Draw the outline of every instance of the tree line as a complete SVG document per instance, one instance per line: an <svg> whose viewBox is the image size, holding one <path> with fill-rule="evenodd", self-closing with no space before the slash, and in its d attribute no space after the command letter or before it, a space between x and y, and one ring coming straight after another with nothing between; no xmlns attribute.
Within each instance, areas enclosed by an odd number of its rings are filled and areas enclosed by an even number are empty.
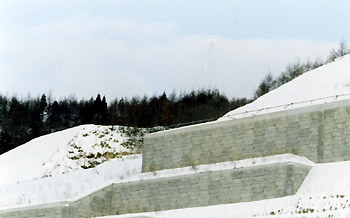
<svg viewBox="0 0 350 218"><path fill-rule="evenodd" d="M73 97L69 97L62 100L56 100L52 101L50 96L45 95L35 98L29 97L23 100L16 97L9 97L0 95L0 154L12 149L32 139L43 135L83 124L112 125L120 125L134 127L153 127L157 126L172 127L186 124L190 124L194 121L201 121L214 120L220 117L229 111L241 106L249 102L246 98L228 100L228 98L217 90L199 90L182 94L178 96L173 92L168 96L165 92L162 95L149 97L148 96L116 99L108 103L105 97L98 94L97 97L79 101Z"/></svg>
<svg viewBox="0 0 350 218"><path fill-rule="evenodd" d="M234 98L230 100L223 94L216 90L199 90L181 94L178 97L174 92L169 95L165 93L161 95L149 97L145 96L141 98L137 97L116 99L108 104L106 98L102 97L98 94L97 97L79 101L73 97L69 97L58 101L52 101L50 96L48 97L44 94L40 97L35 98L19 99L15 97L9 97L0 95L0 154L12 149L32 139L42 135L84 124L113 125L120 125L134 127L153 127L157 126L172 127L217 119L229 111L244 105L301 75L306 72L333 61L337 58L350 53L345 41L339 43L339 48L331 51L325 62L317 58L315 61L308 61L304 63L297 62L289 65L277 77L273 77L270 73L261 81L257 89L255 90L253 99L239 98Z"/></svg>

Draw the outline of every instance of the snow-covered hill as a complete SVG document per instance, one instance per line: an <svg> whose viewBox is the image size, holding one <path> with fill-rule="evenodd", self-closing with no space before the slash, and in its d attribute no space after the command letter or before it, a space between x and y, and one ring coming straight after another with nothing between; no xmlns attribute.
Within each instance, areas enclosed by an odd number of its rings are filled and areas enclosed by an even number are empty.
<svg viewBox="0 0 350 218"><path fill-rule="evenodd" d="M228 120L268 113L319 104L340 100L349 99L350 97L350 54L337 59L333 62L327 64L311 71L307 72L291 81L272 91L260 97L251 103L231 111L218 120L221 121Z"/></svg>
<svg viewBox="0 0 350 218"><path fill-rule="evenodd" d="M84 125L54 133L37 138L0 156L0 209L53 202L71 200L82 196L97 190L116 181L120 181L127 177L131 177L136 174L140 176L141 170L142 157L137 147L142 135L148 130L144 129L138 129L119 126L109 126Z"/></svg>
<svg viewBox="0 0 350 218"><path fill-rule="evenodd" d="M83 168L90 168L111 159L120 159L122 155L139 153L132 143L130 136L127 135L128 127L109 126L83 125L37 138L4 154L0 156L0 186L30 180L53 176L59 174L64 174L76 170L80 170Z"/></svg>

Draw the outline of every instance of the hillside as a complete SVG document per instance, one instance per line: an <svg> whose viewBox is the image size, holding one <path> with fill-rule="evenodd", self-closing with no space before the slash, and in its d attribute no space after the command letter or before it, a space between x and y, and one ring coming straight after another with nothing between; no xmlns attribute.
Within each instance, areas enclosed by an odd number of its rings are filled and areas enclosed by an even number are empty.
<svg viewBox="0 0 350 218"><path fill-rule="evenodd" d="M110 126L83 125L37 138L23 145L0 156L0 210L61 201L69 201L81 198L112 183L149 180L228 169L240 168L278 163L301 163L313 167L297 192L294 196L243 203L220 205L136 214L129 214L117 216L111 216L107 218L138 217L156 217L170 218L187 217L200 218L275 217L287 218L296 217L307 217L311 218L322 217L350 217L350 175L346 172L350 171L350 161L332 163L316 164L306 158L291 154L286 154L227 162L171 169L141 174L142 156L136 146L145 130L134 137L127 133L132 129L124 127ZM346 99L350 98L350 73L350 56L348 55L324 66L306 73L275 90L259 98L250 104L229 113L218 121L236 119L249 116Z"/></svg>
<svg viewBox="0 0 350 218"><path fill-rule="evenodd" d="M0 156L0 209L12 207L46 203L72 199L94 191L114 181L122 180L128 175L140 174L141 170L141 156L137 148L134 147L135 142L128 132L131 128L116 126L107 126L83 125L37 138Z"/></svg>
<svg viewBox="0 0 350 218"><path fill-rule="evenodd" d="M333 62L327 64L313 70L305 73L291 81L272 91L260 97L251 103L229 112L218 120L221 121L233 119L237 119L245 117L274 112L286 110L318 104L342 100L350 98L350 55L346 55L337 59Z"/></svg>
<svg viewBox="0 0 350 218"><path fill-rule="evenodd" d="M118 159L124 154L133 154L138 153L137 149L131 146L127 132L128 128L116 126L106 126L84 125L37 138L27 143L0 156L0 186L13 183L53 176L59 174L64 174L76 170L93 167L110 159Z"/></svg>

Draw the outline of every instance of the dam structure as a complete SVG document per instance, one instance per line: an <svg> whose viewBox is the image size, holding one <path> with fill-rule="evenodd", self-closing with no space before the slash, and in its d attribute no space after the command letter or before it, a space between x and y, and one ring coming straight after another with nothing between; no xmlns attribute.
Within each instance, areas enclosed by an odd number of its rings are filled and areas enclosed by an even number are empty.
<svg viewBox="0 0 350 218"><path fill-rule="evenodd" d="M194 172L186 174L167 175L162 177L150 176L144 180L115 183L73 201L59 202L8 209L0 211L0 218L34 218L38 217L49 218L89 218L93 217L134 213L160 211L174 209L254 201L295 195L313 166L307 162L297 161L293 159L243 167L232 167L207 171L196 171L197 166L233 162L248 159L288 154L300 158L308 159L310 163L326 163L350 160L350 111L350 100L344 100L255 116L232 120L212 122L155 133L147 135L144 140L142 170L143 174L150 175L182 168L192 168Z"/></svg>

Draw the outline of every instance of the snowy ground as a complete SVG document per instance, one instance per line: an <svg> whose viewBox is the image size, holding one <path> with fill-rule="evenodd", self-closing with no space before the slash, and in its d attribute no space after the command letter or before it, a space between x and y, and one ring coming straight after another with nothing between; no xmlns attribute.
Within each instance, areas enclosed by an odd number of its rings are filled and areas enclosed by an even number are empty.
<svg viewBox="0 0 350 218"><path fill-rule="evenodd" d="M29 180L7 185L0 186L0 210L3 209L34 205L64 201L73 201L85 196L113 183L114 182L123 181L126 177L131 177L134 175L140 175L141 171L141 155L134 155L120 159L114 159L100 165L93 169L79 170L74 171L67 174L56 175L52 177Z"/></svg>

